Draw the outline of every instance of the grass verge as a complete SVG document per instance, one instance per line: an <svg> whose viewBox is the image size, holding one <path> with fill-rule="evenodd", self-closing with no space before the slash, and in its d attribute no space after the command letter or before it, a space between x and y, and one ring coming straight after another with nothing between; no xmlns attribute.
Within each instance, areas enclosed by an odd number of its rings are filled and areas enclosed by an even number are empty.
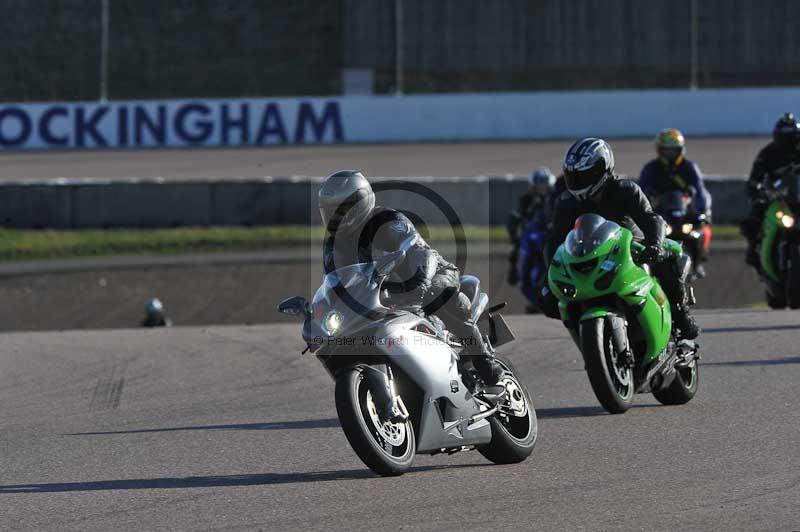
<svg viewBox="0 0 800 532"><path fill-rule="evenodd" d="M169 254L265 250L270 248L312 245L323 242L323 229L313 226L272 226L268 227L194 227L147 230L0 230L0 260L22 260L141 254ZM503 226L465 226L464 230L468 243L506 242L507 236ZM432 226L424 236L432 243L453 242L452 230L448 227ZM714 238L718 240L729 240L738 238L738 228L731 226L714 227Z"/></svg>

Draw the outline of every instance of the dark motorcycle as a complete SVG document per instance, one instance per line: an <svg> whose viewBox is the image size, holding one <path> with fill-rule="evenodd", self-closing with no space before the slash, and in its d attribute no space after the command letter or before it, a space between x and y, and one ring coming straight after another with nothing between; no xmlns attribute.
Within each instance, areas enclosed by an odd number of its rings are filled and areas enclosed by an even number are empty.
<svg viewBox="0 0 800 532"><path fill-rule="evenodd" d="M761 192L761 200L768 204L762 223L760 249L760 266L761 276L766 285L767 304L772 308L783 308L787 306L793 309L800 308L800 233L797 216L800 216L800 176L796 175L775 176L767 180Z"/></svg>
<svg viewBox="0 0 800 532"><path fill-rule="evenodd" d="M539 303L540 291L546 280L546 267L544 259L544 247L548 235L546 222L537 215L531 219L527 224L520 240L519 251L519 257L517 265L520 282L520 288L528 303L526 313L539 313Z"/></svg>
<svg viewBox="0 0 800 532"><path fill-rule="evenodd" d="M678 191L672 191L660 195L654 202L656 211L667 223L666 236L681 243L684 249L690 256L692 264L691 280L704 278L706 273L702 263L706 261L711 238L711 229L705 214L696 215L691 207L693 202L692 195Z"/></svg>

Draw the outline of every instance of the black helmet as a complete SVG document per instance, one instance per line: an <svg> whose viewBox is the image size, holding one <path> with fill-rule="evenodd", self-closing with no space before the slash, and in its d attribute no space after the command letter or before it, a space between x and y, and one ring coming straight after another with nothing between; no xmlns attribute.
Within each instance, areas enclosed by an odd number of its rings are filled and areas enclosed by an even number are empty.
<svg viewBox="0 0 800 532"><path fill-rule="evenodd" d="M786 112L776 123L773 130L773 139L776 144L785 148L790 148L796 146L800 140L800 126L792 113Z"/></svg>
<svg viewBox="0 0 800 532"><path fill-rule="evenodd" d="M613 175L614 165L613 151L607 142L598 138L586 138L576 142L567 150L563 166L563 170L566 187L573 196L580 201L586 200L602 190L609 178Z"/></svg>
<svg viewBox="0 0 800 532"><path fill-rule="evenodd" d="M367 180L359 171L347 170L334 173L327 177L320 188L318 197L320 214L324 225L330 233L336 232L347 233L359 227L368 220L375 206L375 196L370 184Z"/></svg>

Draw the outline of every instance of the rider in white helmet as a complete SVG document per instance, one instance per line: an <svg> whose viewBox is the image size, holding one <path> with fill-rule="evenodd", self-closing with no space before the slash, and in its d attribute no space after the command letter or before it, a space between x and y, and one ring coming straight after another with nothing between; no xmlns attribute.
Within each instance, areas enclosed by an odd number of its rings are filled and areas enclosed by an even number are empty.
<svg viewBox="0 0 800 532"><path fill-rule="evenodd" d="M396 271L402 282L389 284L389 290L403 299L418 302L426 313L435 315L442 319L449 331L458 336L464 344L466 354L473 357L473 363L483 381L489 385L494 385L502 374L501 366L495 361L493 352L469 316L470 301L460 290L460 273L457 267L447 261L427 244L408 217L397 210L376 206L374 193L367 179L358 171L348 170L334 173L325 179L319 191L319 207L322 220L327 232L323 256L324 271L328 273L344 266L375 260L381 252L395 252L403 242L411 238L415 241Z"/></svg>

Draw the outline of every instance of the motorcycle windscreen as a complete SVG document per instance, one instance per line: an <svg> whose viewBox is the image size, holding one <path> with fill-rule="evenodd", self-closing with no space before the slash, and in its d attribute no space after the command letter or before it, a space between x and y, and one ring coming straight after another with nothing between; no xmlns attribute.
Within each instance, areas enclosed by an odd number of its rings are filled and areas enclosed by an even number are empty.
<svg viewBox="0 0 800 532"><path fill-rule="evenodd" d="M615 237L621 229L619 225L600 216L595 214L584 214L576 220L574 229L569 233L565 242L565 248L568 253L575 257L582 257L591 253L611 238Z"/></svg>
<svg viewBox="0 0 800 532"><path fill-rule="evenodd" d="M317 291L312 301L312 311L315 318L319 318L327 311L334 308L348 317L352 315L359 315L363 317L369 317L374 310L382 308L380 304L379 286L372 280L375 267L375 263L359 263L338 269L325 275L322 284Z"/></svg>
<svg viewBox="0 0 800 532"><path fill-rule="evenodd" d="M674 218L683 218L687 213L687 203L683 193L679 191L673 191L661 195L658 199L658 209L659 213L665 213L670 215Z"/></svg>

